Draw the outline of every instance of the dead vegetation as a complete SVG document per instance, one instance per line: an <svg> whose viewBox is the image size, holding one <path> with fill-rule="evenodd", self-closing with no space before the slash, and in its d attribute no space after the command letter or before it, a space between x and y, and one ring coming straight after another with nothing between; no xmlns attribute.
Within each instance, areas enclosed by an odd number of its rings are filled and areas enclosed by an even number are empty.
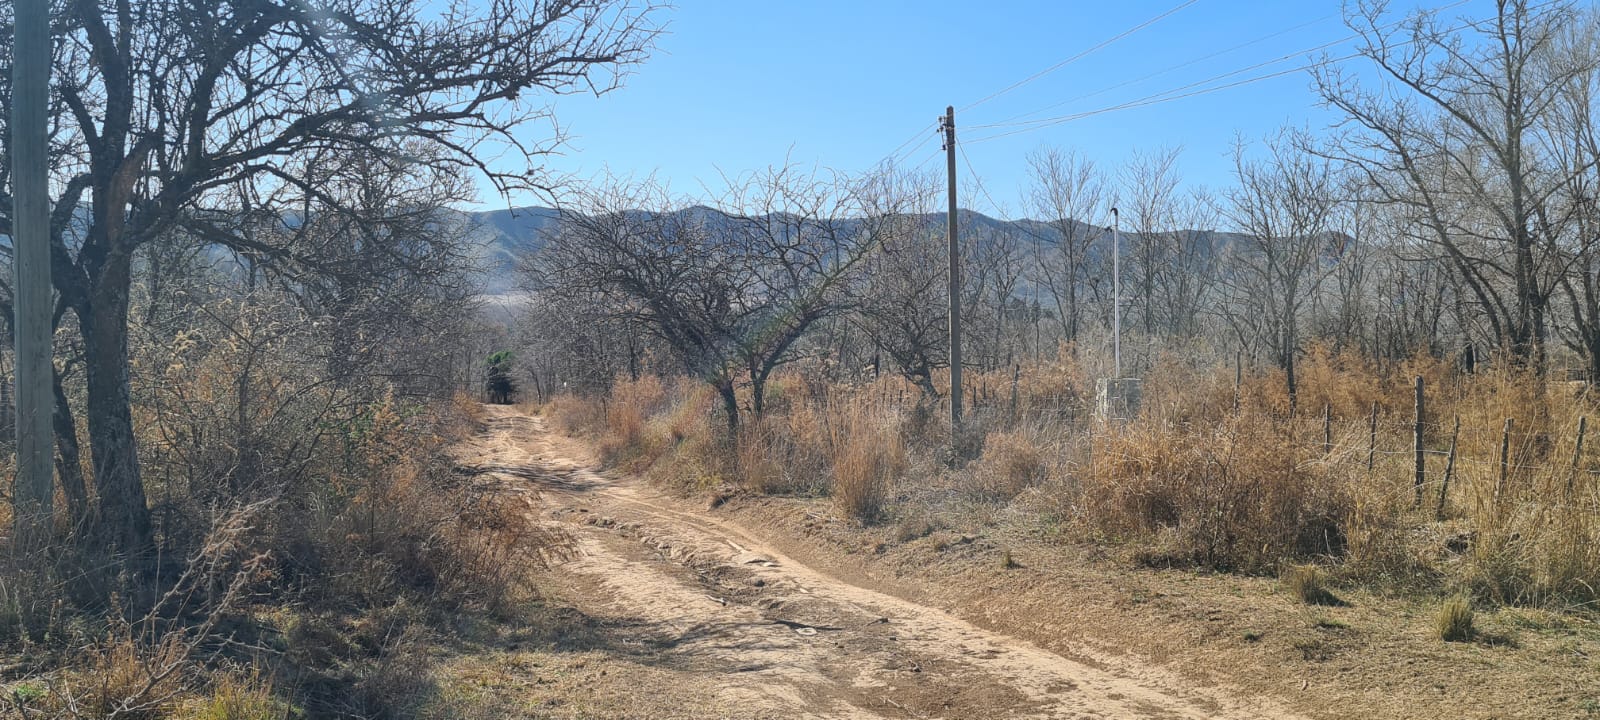
<svg viewBox="0 0 1600 720"><path fill-rule="evenodd" d="M709 409L702 388L650 379L616 381L610 406L648 386L651 411L600 431L611 454L681 487L710 488L732 481L749 493L830 495L839 514L864 523L890 521L900 543L930 534L935 516L983 519L1000 510L1027 513L1062 541L1099 543L1133 564L1282 576L1291 595L1308 604L1336 604L1339 585L1445 598L1462 592L1491 603L1580 611L1600 600L1600 461L1585 454L1573 465L1578 418L1593 411L1590 399L1516 370L1498 369L1469 374L1449 363L1422 356L1379 369L1358 355L1313 348L1301 363L1297 395L1292 405L1280 371L1247 371L1235 390L1232 367L1203 368L1165 360L1146 378L1142 413L1123 426L1092 420L1078 365L1069 358L1019 370L1013 402L1010 376L976 376L974 426L984 439L981 453L969 463L949 465L949 437L923 394L899 378L837 384L813 381L804 370L776 377L770 391L778 398L731 443L707 414L686 423L685 408ZM1413 483L1414 380L1421 376L1428 392L1424 434L1428 473L1420 490ZM562 395L543 411L574 432L601 402ZM1447 487L1444 475L1452 438L1456 449ZM1507 462L1500 464L1501 440L1508 441Z"/></svg>

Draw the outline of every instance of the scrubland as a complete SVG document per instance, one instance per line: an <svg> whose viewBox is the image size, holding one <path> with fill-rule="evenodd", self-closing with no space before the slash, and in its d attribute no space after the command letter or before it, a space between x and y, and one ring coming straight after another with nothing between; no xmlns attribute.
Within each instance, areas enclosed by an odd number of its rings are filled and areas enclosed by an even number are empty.
<svg viewBox="0 0 1600 720"><path fill-rule="evenodd" d="M763 416L747 422L732 438L716 416L717 398L702 383L649 376L618 378L606 397L556 396L543 408L563 431L595 437L606 464L683 488L712 492L829 498L836 514L866 527L892 527L898 537L918 537L942 518L1022 517L1055 542L1100 545L1128 565L1290 578L1312 571L1325 585L1460 602L1592 614L1600 591L1600 457L1578 447L1580 423L1596 406L1588 389L1501 366L1469 374L1451 363L1423 356L1381 366L1357 355L1315 347L1300 364L1293 401L1281 371L1195 366L1170 357L1159 360L1144 379L1141 411L1126 423L1095 420L1093 384L1069 349L1052 361L967 377L967 418L960 437L950 437L946 404L896 376L836 382L819 368L801 366L772 380ZM1422 486L1415 484L1416 378L1424 387Z"/></svg>

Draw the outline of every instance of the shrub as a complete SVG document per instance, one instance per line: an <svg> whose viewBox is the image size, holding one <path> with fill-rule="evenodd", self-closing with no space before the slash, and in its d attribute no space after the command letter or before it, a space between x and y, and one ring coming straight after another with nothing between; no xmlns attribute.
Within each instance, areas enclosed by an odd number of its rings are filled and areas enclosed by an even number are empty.
<svg viewBox="0 0 1600 720"><path fill-rule="evenodd" d="M190 669L188 655L194 648L181 633L171 632L157 637L147 630L141 632L121 623L102 640L83 651L80 666L67 672L62 682L51 687L49 693L37 699L48 717L83 719L115 717L136 720L154 720L165 716L185 687Z"/></svg>
<svg viewBox="0 0 1600 720"><path fill-rule="evenodd" d="M1471 640L1475 636L1474 614L1471 597L1463 592L1446 599L1440 606L1435 622L1435 632L1440 639L1449 642L1459 642Z"/></svg>
<svg viewBox="0 0 1600 720"><path fill-rule="evenodd" d="M1047 473L1045 448L1027 430L991 431L984 442L983 453L974 470L974 478L978 489L985 494L1002 499L1010 499L1043 479Z"/></svg>
<svg viewBox="0 0 1600 720"><path fill-rule="evenodd" d="M1287 567L1281 579L1288 592L1302 603L1314 605L1334 605L1341 604L1338 599L1327 587L1327 577L1318 566L1308 564L1298 564Z"/></svg>
<svg viewBox="0 0 1600 720"><path fill-rule="evenodd" d="M280 534L273 543L285 549L294 578L328 601L372 608L393 602L396 592L451 608L473 607L499 610L523 590L527 571L570 551L570 537L539 523L531 492L516 488L463 485L438 442L417 444L417 437L430 434L423 417L399 414L391 401L374 405L360 435L351 439L349 467L308 500L310 513L288 507L274 525Z"/></svg>
<svg viewBox="0 0 1600 720"><path fill-rule="evenodd" d="M1283 560L1338 553L1343 548L1343 529L1352 509L1342 476L1323 466L1299 462L1301 451L1267 418L1239 418L1215 427L1191 427L1140 422L1095 441L1091 466L1079 483L1080 511L1076 520L1101 533L1131 540L1165 538L1168 546L1159 561L1257 572L1270 569Z"/></svg>
<svg viewBox="0 0 1600 720"><path fill-rule="evenodd" d="M906 469L906 449L899 435L880 421L858 415L851 418L840 444L832 470L832 497L842 514L868 524L878 518L882 511L889 483Z"/></svg>

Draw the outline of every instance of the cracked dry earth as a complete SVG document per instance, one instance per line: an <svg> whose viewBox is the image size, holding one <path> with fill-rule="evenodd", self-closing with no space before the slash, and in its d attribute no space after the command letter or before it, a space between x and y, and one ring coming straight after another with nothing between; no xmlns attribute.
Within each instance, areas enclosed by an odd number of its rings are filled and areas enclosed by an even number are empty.
<svg viewBox="0 0 1600 720"><path fill-rule="evenodd" d="M1216 688L1191 686L1161 669L1117 660L1071 660L1011 637L982 629L940 610L839 580L771 549L755 529L740 527L650 487L640 478L597 472L581 447L546 430L543 420L504 406L489 406L488 430L463 448L462 461L506 481L533 485L545 520L563 527L577 540L577 557L556 566L542 581L551 595L607 627L626 628L631 635L613 644L671 671L670 683L698 699L693 707L639 709L636 717L847 718L1287 718L1294 716L1266 700L1230 697Z"/></svg>

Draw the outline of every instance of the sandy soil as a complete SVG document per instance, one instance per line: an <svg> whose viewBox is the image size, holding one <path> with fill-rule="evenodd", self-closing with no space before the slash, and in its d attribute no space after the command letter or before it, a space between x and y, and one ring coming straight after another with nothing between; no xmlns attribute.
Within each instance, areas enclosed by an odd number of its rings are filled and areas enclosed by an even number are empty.
<svg viewBox="0 0 1600 720"><path fill-rule="evenodd" d="M679 690L639 699L640 707L610 711L627 717L854 718L1300 718L1275 698L1232 691L1217 683L1197 683L1138 656L1059 640L1047 650L1017 637L980 626L835 564L805 564L729 516L652 489L637 478L599 473L581 445L547 431L541 419L493 405L486 432L461 450L463 466L538 488L543 515L571 532L581 553L546 574L541 587L597 628L613 628L619 635L609 646L650 668L650 682Z"/></svg>

